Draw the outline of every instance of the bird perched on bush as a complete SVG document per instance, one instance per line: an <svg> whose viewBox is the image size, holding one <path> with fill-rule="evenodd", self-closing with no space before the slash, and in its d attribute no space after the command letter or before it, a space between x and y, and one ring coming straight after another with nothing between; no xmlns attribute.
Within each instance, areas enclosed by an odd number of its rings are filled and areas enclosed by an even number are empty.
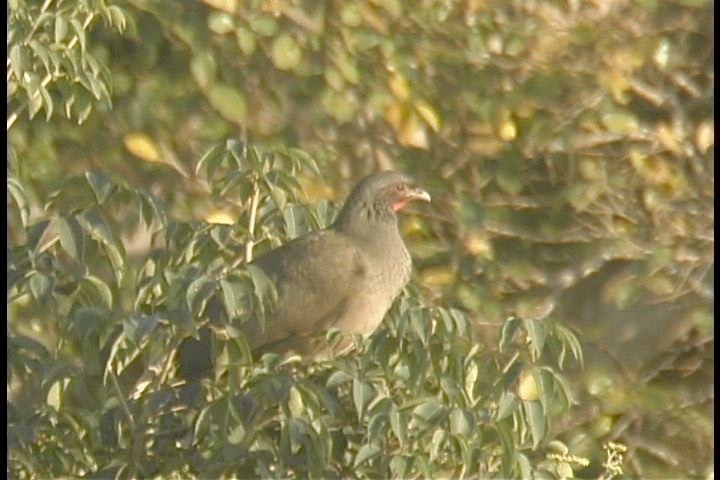
<svg viewBox="0 0 720 480"><path fill-rule="evenodd" d="M352 190L334 223L329 228L297 238L259 257L253 264L260 268L275 284L278 296L276 306L266 319L264 327L254 320L244 323L243 328L250 347L257 352L295 353L311 356L326 354L325 332L334 328L344 334L342 344L348 345L349 334L369 335L378 327L394 300L409 281L411 270L411 258L399 232L397 213L409 202L416 200L430 202L430 194L418 187L413 179L404 173L385 171L370 175L359 182Z"/></svg>

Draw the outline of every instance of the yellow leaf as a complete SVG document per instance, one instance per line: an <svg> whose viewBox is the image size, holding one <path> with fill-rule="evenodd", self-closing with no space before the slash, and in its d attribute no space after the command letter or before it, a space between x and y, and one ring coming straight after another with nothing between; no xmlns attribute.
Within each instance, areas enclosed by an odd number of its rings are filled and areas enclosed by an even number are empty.
<svg viewBox="0 0 720 480"><path fill-rule="evenodd" d="M425 128L420 122L417 116L413 114L407 116L398 135L399 142L403 145L421 149L428 149L428 140Z"/></svg>
<svg viewBox="0 0 720 480"><path fill-rule="evenodd" d="M517 127L515 123L512 119L508 118L501 123L498 133L498 136L504 141L509 141L515 139L517 135Z"/></svg>
<svg viewBox="0 0 720 480"><path fill-rule="evenodd" d="M486 259L492 259L494 256L492 244L487 236L485 235L474 233L470 233L464 240L463 244L467 252L473 255L482 257Z"/></svg>
<svg viewBox="0 0 720 480"><path fill-rule="evenodd" d="M698 126L695 137L695 143L700 153L705 154L714 144L714 122L711 120L705 120Z"/></svg>
<svg viewBox="0 0 720 480"><path fill-rule="evenodd" d="M616 68L626 72L631 72L641 67L645 61L645 56L638 48L632 49L627 49L619 50L614 53L611 58L611 61Z"/></svg>
<svg viewBox="0 0 720 480"><path fill-rule="evenodd" d="M440 119L436 111L427 103L423 101L417 101L415 104L415 108L420 115L430 127L431 127L433 131L438 132L440 128Z"/></svg>
<svg viewBox="0 0 720 480"><path fill-rule="evenodd" d="M587 158L583 158L578 165L579 171L583 178L587 180L596 180L604 178L605 172L600 161L593 159Z"/></svg>
<svg viewBox="0 0 720 480"><path fill-rule="evenodd" d="M393 103L387 109L385 117L386 121L390 124L392 128L396 131L400 130L404 116L403 107L400 103Z"/></svg>
<svg viewBox="0 0 720 480"><path fill-rule="evenodd" d="M616 102L622 105L628 104L629 99L628 92L630 88L630 83L624 74L618 70L611 70L610 72L605 72L599 76L601 85L608 91Z"/></svg>
<svg viewBox="0 0 720 480"><path fill-rule="evenodd" d="M232 14L236 12L238 4L238 0L203 0L206 4L215 9L224 11Z"/></svg>
<svg viewBox="0 0 720 480"><path fill-rule="evenodd" d="M235 222L235 218L228 212L221 210L215 210L208 213L205 217L205 222L213 224L220 224L233 225Z"/></svg>
<svg viewBox="0 0 720 480"><path fill-rule="evenodd" d="M275 67L281 70L289 70L299 65L302 60L302 51L300 47L292 36L285 34L281 34L273 41L271 53L272 60Z"/></svg>
<svg viewBox="0 0 720 480"><path fill-rule="evenodd" d="M60 409L61 405L63 394L70 380L69 378L65 378L56 381L51 387L48 391L47 398L46 400L48 405L56 409Z"/></svg>
<svg viewBox="0 0 720 480"><path fill-rule="evenodd" d="M601 116L601 122L610 132L627 135L635 133L638 130L639 126L637 119L631 112L617 112L615 113L607 113Z"/></svg>
<svg viewBox="0 0 720 480"><path fill-rule="evenodd" d="M665 123L661 123L658 127L656 131L657 136L663 146L674 154L679 154L683 152L680 143L682 139L680 139L677 131Z"/></svg>
<svg viewBox="0 0 720 480"><path fill-rule="evenodd" d="M504 144L500 141L494 138L482 137L475 137L470 140L468 147L474 153L489 157L496 155L504 148Z"/></svg>
<svg viewBox="0 0 720 480"><path fill-rule="evenodd" d="M471 123L467 125L468 132L474 135L489 136L493 134L493 129L491 124L487 122L476 121Z"/></svg>
<svg viewBox="0 0 720 480"><path fill-rule="evenodd" d="M520 380L518 384L518 395L522 400L529 401L539 400L539 396L538 387L536 381L532 372L525 370L522 374Z"/></svg>
<svg viewBox="0 0 720 480"><path fill-rule="evenodd" d="M434 286L444 286L452 284L455 280L455 271L448 265L443 265L441 266L431 267L422 271L421 276L424 283Z"/></svg>
<svg viewBox="0 0 720 480"><path fill-rule="evenodd" d="M145 134L140 132L128 133L123 138L123 142L126 149L135 156L143 160L150 162L157 162L161 161L161 156L159 148L152 138Z"/></svg>
<svg viewBox="0 0 720 480"><path fill-rule="evenodd" d="M665 275L661 274L655 274L645 281L644 287L651 292L657 295L668 295L674 292L675 288L672 280Z"/></svg>
<svg viewBox="0 0 720 480"><path fill-rule="evenodd" d="M389 87L391 91L396 98L401 101L407 101L410 95L410 90L409 85L406 79L402 75L398 73L394 73L389 80Z"/></svg>
<svg viewBox="0 0 720 480"><path fill-rule="evenodd" d="M590 430L594 438L599 438L603 437L609 433L613 425L613 421L612 417L605 415L601 415L590 425Z"/></svg>

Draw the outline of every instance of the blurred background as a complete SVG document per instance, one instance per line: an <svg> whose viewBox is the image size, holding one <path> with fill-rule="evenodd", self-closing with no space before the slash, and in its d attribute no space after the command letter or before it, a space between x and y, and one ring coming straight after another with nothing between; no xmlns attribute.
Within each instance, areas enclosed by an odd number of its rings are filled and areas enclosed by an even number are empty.
<svg viewBox="0 0 720 480"><path fill-rule="evenodd" d="M43 202L68 176L96 169L154 193L172 218L232 224L243 206L214 193L194 169L207 149L231 137L258 145L298 147L317 160L321 176L305 172L298 178L308 201L341 200L358 178L382 168L410 172L432 193L433 206L403 218L402 226L415 262L417 286L437 304L464 309L481 338L494 345L500 324L510 315L540 319L551 317L573 328L582 342L586 367L569 372L578 403L573 412L552 426L576 454L600 459L599 440L619 441L628 447L626 469L630 476L653 478L713 477L714 222L714 3L709 0L350 0L346 1L244 0L126 0L114 2L8 1L8 172L23 183L30 210L23 213L8 203L8 245L25 242L18 228L22 215L41 216ZM122 235L129 258L142 259L150 247L150 232L129 230Z"/></svg>

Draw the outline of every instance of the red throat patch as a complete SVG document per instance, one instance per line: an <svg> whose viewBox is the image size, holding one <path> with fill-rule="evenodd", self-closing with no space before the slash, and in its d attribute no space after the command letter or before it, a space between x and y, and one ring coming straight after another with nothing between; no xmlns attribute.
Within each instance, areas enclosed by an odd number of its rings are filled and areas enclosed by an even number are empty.
<svg viewBox="0 0 720 480"><path fill-rule="evenodd" d="M395 212L399 211L405 207L405 206L409 201L409 199L402 199L392 204L392 208Z"/></svg>

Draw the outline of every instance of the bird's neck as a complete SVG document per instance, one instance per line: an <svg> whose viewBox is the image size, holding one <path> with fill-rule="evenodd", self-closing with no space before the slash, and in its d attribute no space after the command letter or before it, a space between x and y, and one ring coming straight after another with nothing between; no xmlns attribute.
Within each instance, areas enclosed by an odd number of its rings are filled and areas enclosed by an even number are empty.
<svg viewBox="0 0 720 480"><path fill-rule="evenodd" d="M352 237L361 238L368 241L376 242L384 242L391 241L395 238L400 239L398 225L397 215L386 207L370 204L346 206L340 213L333 226L334 229Z"/></svg>

